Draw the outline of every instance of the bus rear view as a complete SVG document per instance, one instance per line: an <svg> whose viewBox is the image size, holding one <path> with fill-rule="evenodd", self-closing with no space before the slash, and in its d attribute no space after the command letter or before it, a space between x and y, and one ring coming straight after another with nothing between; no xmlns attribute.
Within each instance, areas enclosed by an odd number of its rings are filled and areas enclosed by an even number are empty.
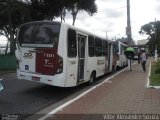
<svg viewBox="0 0 160 120"><path fill-rule="evenodd" d="M55 79L56 75L61 74L63 71L63 59L58 53L58 47L60 32L61 25L60 23L52 22L33 22L31 23L27 23L22 25L19 29L17 40L18 45L18 49L16 51L16 57L18 62L17 77L20 79L22 79L44 83L51 85L53 85L56 83L53 83L53 79ZM60 86L64 86L62 85L57 85Z"/></svg>
<svg viewBox="0 0 160 120"><path fill-rule="evenodd" d="M17 40L17 45L18 49L16 51L16 56L18 63L17 75L19 79L29 80L55 86L64 87L71 87L79 85L88 82L90 85L96 78L101 76L112 71L112 68L115 68L116 64L115 54L117 54L113 49L113 43L106 39L75 27L64 23L56 22L33 22L31 23L27 23L22 25L19 30Z"/></svg>

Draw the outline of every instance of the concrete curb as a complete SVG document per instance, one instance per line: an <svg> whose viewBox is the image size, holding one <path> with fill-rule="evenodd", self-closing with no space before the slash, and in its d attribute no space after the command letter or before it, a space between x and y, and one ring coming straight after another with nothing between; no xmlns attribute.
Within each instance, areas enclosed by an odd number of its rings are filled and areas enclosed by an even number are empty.
<svg viewBox="0 0 160 120"><path fill-rule="evenodd" d="M12 73L16 73L16 69L15 71L6 71L2 72L4 71L0 72L0 75L3 75Z"/></svg>

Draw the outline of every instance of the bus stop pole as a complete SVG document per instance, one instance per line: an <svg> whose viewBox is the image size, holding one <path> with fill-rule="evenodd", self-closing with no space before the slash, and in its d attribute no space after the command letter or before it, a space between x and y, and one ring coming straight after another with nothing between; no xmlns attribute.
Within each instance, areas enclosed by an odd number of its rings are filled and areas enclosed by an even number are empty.
<svg viewBox="0 0 160 120"><path fill-rule="evenodd" d="M128 59L128 70L132 71L130 70L132 70L132 66L131 63L132 63L131 59Z"/></svg>

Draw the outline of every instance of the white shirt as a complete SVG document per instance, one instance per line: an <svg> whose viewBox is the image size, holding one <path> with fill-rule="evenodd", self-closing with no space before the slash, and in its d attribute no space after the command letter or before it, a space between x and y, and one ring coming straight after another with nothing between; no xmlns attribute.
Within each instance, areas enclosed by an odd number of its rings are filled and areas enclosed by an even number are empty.
<svg viewBox="0 0 160 120"><path fill-rule="evenodd" d="M144 61L148 60L146 58L146 53L143 53L141 56L141 60Z"/></svg>

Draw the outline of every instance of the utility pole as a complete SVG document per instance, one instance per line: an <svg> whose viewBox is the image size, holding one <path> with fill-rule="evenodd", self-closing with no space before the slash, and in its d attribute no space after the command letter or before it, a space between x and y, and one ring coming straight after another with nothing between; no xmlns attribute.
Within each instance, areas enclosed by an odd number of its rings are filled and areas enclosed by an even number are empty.
<svg viewBox="0 0 160 120"><path fill-rule="evenodd" d="M126 32L128 41L128 45L131 46L132 42L132 37L131 28L130 15L130 0L127 0L127 25Z"/></svg>
<svg viewBox="0 0 160 120"><path fill-rule="evenodd" d="M128 41L128 46L131 47L132 43L132 39L131 28L130 15L130 0L127 0L127 22L126 33ZM128 64L129 66L128 67L130 71L132 70L131 65L131 60L132 59L128 60Z"/></svg>

